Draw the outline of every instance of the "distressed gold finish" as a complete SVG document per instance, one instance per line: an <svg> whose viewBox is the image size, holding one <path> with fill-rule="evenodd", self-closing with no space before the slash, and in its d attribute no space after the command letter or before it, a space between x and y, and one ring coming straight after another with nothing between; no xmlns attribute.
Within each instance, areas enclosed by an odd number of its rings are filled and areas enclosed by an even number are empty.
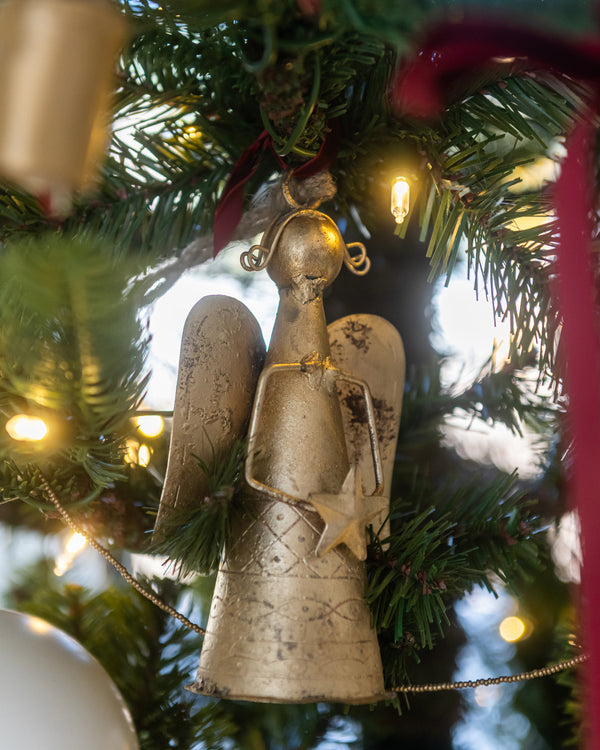
<svg viewBox="0 0 600 750"><path fill-rule="evenodd" d="M265 237L269 236L274 226L276 227L275 235L270 237L270 247L261 244L253 245L249 250L241 253L240 262L243 268L248 271L258 271L267 267L270 263L282 233L289 222L301 216L306 217L317 217L329 218L313 209L298 208L293 211L277 218L265 233ZM343 261L347 268L353 273L360 276L364 275L370 270L370 263L365 246L359 242L355 242L348 245L342 243L343 251ZM350 253L350 249L355 247L359 250L354 255ZM292 205L297 206L294 201Z"/></svg>
<svg viewBox="0 0 600 750"><path fill-rule="evenodd" d="M366 523L380 530L388 513L389 485L400 412L404 363L401 340L391 325L376 316L351 316L326 328L322 299L324 289L334 281L343 263L359 275L369 267L364 246L352 256L333 220L318 211L292 204L292 210L275 220L260 243L243 255L242 264L251 271L266 267L279 289L280 302L270 345L263 367L253 317L236 303L220 297L192 312L184 333L168 471L159 514L158 533L164 533L163 521L180 503L200 502L204 491L203 477L192 457L206 448L206 434L222 453L235 437L244 437L253 393L254 399L247 435L246 482L232 505L231 530L219 569L196 679L190 691L223 697L270 702L317 702L370 703L386 697L378 643L364 599L366 584Z"/></svg>
<svg viewBox="0 0 600 750"><path fill-rule="evenodd" d="M323 290L331 284L350 255L333 220L311 209L301 209L278 218L246 259L247 267L265 267L279 288L280 302L271 343L259 381L250 425L246 469L247 484L232 520L232 533L219 570L197 676L191 691L231 698L276 702L337 701L347 703L369 703L386 697L378 645L365 602L365 522L387 515L385 496L389 495L377 432L386 422L374 405L368 383L363 375L332 360L322 301ZM356 434L351 457L349 461L343 401L343 387L361 404L362 430ZM366 497L358 472L365 472L369 486Z"/></svg>
<svg viewBox="0 0 600 750"><path fill-rule="evenodd" d="M387 500L379 496L365 498L358 469L354 465L350 470L339 493L310 495L309 500L326 524L315 553L320 557L341 544L345 544L359 560L365 560L367 555L365 527L367 523L377 516L386 511Z"/></svg>
<svg viewBox="0 0 600 750"><path fill-rule="evenodd" d="M334 321L328 328L332 358L341 369L368 383L374 409L383 475L383 495L389 502L395 454L401 413L405 374L405 356L401 337L393 325L377 315L354 314ZM359 467L365 490L373 495L376 490L377 478L374 472L372 457L369 445L370 419L358 388L349 381L337 380L337 386L350 462ZM389 535L389 525L386 510L372 520L373 527L382 539Z"/></svg>
<svg viewBox="0 0 600 750"><path fill-rule="evenodd" d="M254 475L254 462L257 455L258 426L260 422L265 398L267 382L271 376L284 372L300 372L310 375L326 376L337 383L345 382L358 388L363 392L364 400L363 408L366 415L366 426L368 433L375 478L375 486L372 495L380 495L383 491L383 471L373 403L367 383L340 370L332 364L330 358L322 359L317 355L307 357L298 363L288 363L272 364L264 368L259 378L248 437L248 446L245 469L245 478L249 486L277 498L292 500L303 500L284 491L260 482Z"/></svg>
<svg viewBox="0 0 600 750"><path fill-rule="evenodd" d="M178 515L173 511L201 502L207 493L206 477L200 467L200 460L207 466L225 459L230 453L236 439L243 437L248 423L257 379L264 360L265 348L259 325L252 314L240 301L224 296L216 295L204 298L197 303L189 314L183 331L170 447L166 474L153 539L157 543L170 533Z"/></svg>

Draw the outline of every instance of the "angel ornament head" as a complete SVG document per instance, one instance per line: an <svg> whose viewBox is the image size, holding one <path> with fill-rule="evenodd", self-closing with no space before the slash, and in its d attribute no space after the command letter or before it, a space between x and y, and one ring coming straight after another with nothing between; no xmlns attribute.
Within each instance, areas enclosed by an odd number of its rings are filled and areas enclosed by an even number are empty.
<svg viewBox="0 0 600 750"><path fill-rule="evenodd" d="M242 303L224 296L203 298L191 311L184 330L168 467L155 534L164 534L172 509L197 502L207 494L197 456L226 455L237 439L246 437L245 483L237 490L228 537L221 559L196 680L190 689L199 693L256 701L369 703L386 697L377 639L365 601L366 525L384 536L404 380L404 356L401 338L393 326L378 316L355 314L326 325L322 299L323 290L335 280L343 264L362 275L370 266L363 246L352 256L333 220L313 207L298 206L283 183L290 210L277 217L257 244L241 257L242 265L250 271L265 268L279 289L280 302L267 355L257 322Z"/></svg>

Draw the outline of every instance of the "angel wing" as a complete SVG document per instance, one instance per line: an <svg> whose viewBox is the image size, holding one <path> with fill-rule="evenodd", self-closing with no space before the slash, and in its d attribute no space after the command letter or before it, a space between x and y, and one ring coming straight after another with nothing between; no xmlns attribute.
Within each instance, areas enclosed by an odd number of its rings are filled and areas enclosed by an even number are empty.
<svg viewBox="0 0 600 750"><path fill-rule="evenodd" d="M339 368L367 382L373 399L383 472L384 495L389 501L395 453L400 420L405 376L405 356L401 337L393 325L379 316L363 314L355 314L334 321L328 328L332 359ZM376 485L372 454L367 427L365 403L362 396L355 387L343 381L338 381L338 392L350 465L358 464L363 483L363 490L370 493ZM383 524L387 510L380 517L373 520L373 529L378 530L383 526L379 535L383 538L388 535L388 526Z"/></svg>
<svg viewBox="0 0 600 750"><path fill-rule="evenodd" d="M216 295L203 298L192 309L185 323L182 340L170 446L166 474L153 536L154 541L161 541L168 531L174 509L184 508L202 500L208 492L206 478L198 459L210 466L214 460L220 461L229 454L236 439L244 438L255 392L256 383L264 362L265 346L258 322L245 305L231 297Z"/></svg>

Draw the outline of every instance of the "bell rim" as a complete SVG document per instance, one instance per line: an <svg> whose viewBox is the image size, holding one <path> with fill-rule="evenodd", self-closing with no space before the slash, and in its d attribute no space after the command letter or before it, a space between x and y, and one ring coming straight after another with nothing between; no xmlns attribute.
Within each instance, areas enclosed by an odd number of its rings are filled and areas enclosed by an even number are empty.
<svg viewBox="0 0 600 750"><path fill-rule="evenodd" d="M383 701L390 701L397 697L397 693L389 690L384 690L373 695L361 697L344 697L319 694L287 699L275 696L261 696L231 692L226 689L222 690L213 684L204 689L195 682L185 686L185 690L194 694L207 696L221 699L265 703L292 704L335 703L347 705L364 705L377 703Z"/></svg>

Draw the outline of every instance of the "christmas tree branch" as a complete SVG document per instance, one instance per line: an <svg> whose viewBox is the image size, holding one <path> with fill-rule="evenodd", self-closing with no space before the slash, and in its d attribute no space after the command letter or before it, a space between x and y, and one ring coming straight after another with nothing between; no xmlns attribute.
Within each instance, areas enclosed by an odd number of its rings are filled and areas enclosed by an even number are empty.
<svg viewBox="0 0 600 750"><path fill-rule="evenodd" d="M127 263L118 264L103 245L48 236L36 242L26 241L6 246L0 260L0 406L6 419L20 413L41 418L48 432L47 437L32 443L13 439L3 430L0 434L0 450L7 470L14 464L19 464L19 476L33 479L37 470L22 468L41 464L49 472L61 461L65 467L62 483L77 466L88 476L88 487L82 491L84 495L117 479L122 474L122 452L120 431L141 397L147 380L144 374L146 339L128 288L131 266Z"/></svg>

